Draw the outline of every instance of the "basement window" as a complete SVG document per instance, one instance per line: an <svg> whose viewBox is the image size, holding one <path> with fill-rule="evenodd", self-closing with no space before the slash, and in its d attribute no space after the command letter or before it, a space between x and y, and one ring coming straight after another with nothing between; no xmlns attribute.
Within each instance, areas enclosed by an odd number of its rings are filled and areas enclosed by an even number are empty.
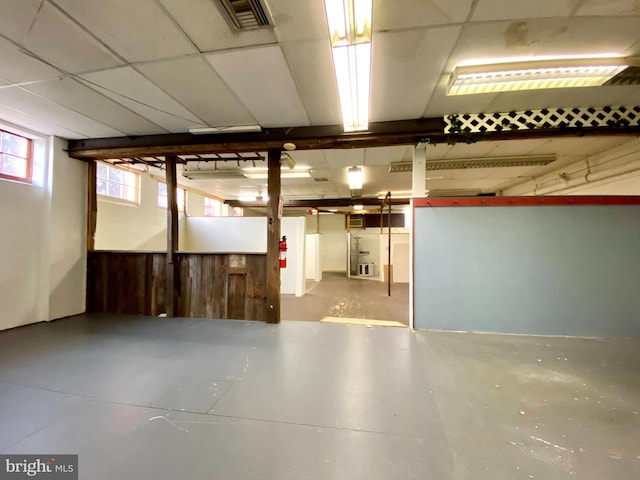
<svg viewBox="0 0 640 480"><path fill-rule="evenodd" d="M33 157L33 141L28 138L2 130L0 130L0 178L26 183L32 183Z"/></svg>
<svg viewBox="0 0 640 480"><path fill-rule="evenodd" d="M160 182L158 184L158 207L164 208L168 208L168 200L167 187L166 183ZM185 211L185 189L178 187L177 190L177 205L179 211Z"/></svg>
<svg viewBox="0 0 640 480"><path fill-rule="evenodd" d="M213 198L205 197L204 200L204 204L205 216L211 216L209 217L218 216L222 216L222 201Z"/></svg>
<svg viewBox="0 0 640 480"><path fill-rule="evenodd" d="M125 203L138 204L139 180L139 174L131 171L126 170L102 163L97 163L97 194L112 199L116 199Z"/></svg>

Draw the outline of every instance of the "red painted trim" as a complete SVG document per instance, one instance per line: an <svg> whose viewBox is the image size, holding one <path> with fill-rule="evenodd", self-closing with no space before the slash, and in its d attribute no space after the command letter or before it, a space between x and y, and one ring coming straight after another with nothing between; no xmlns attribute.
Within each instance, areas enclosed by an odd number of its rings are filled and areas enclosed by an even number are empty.
<svg viewBox="0 0 640 480"><path fill-rule="evenodd" d="M524 196L520 197L455 197L413 198L413 207L471 207L514 206L537 206L598 205L640 205L640 196Z"/></svg>

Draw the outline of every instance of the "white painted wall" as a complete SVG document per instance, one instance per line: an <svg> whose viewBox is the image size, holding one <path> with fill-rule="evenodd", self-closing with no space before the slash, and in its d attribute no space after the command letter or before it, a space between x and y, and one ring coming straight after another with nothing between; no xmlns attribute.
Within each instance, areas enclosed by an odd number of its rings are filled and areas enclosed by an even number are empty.
<svg viewBox="0 0 640 480"><path fill-rule="evenodd" d="M187 217L185 225L186 241L185 251L202 252L261 253L266 253L267 245L267 217ZM281 270L281 293L300 296L304 294L305 268L305 217L283 217L281 223L281 234L287 236L288 251L287 256L287 268Z"/></svg>
<svg viewBox="0 0 640 480"><path fill-rule="evenodd" d="M158 206L157 198L158 182L148 174L140 174L140 205L132 205L118 202L99 195L95 246L96 250L121 250L148 251L167 250L167 209ZM179 212L179 248L183 248L185 241L185 231L184 212ZM194 199L199 197L204 205L203 197L194 194L187 198L192 200L192 206L197 209Z"/></svg>
<svg viewBox="0 0 640 480"><path fill-rule="evenodd" d="M410 234L408 229L400 228L392 228L391 241L391 263L393 267L393 283L408 283L410 276L410 260L409 256L410 246ZM379 236L380 240L380 264L385 266L388 262L388 237L386 232ZM384 269L381 267L379 279L384 282Z"/></svg>
<svg viewBox="0 0 640 480"><path fill-rule="evenodd" d="M305 278L317 281L321 281L322 277L322 271L320 265L320 252L319 248L320 242L320 234L311 233L313 234L306 234L305 239Z"/></svg>
<svg viewBox="0 0 640 480"><path fill-rule="evenodd" d="M4 234L0 236L0 330L36 322L49 320L80 313L85 310L86 240L86 163L69 159L65 152L66 141L47 137L3 123L3 128L34 138L36 145L36 154L33 184L29 185L0 179L0 220Z"/></svg>
<svg viewBox="0 0 640 480"><path fill-rule="evenodd" d="M49 254L49 318L54 319L85 312L86 267L87 166L84 162L69 158L64 151L67 147L67 141L54 137L52 151L53 157L51 174L53 187L51 193L51 232Z"/></svg>
<svg viewBox="0 0 640 480"><path fill-rule="evenodd" d="M320 266L322 271L345 272L347 264L347 237L345 227L345 219L344 215L338 214L320 214Z"/></svg>

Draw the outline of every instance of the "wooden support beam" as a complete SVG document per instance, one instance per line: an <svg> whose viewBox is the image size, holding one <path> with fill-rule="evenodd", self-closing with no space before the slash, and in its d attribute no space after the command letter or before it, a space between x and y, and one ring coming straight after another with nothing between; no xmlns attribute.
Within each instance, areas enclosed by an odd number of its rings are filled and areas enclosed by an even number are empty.
<svg viewBox="0 0 640 480"><path fill-rule="evenodd" d="M280 293L281 289L280 280L279 251L279 246L281 227L280 210L279 206L280 202L281 193L280 162L281 150L277 149L272 149L268 151L268 195L267 216L268 220L267 243L266 270L267 323L280 323Z"/></svg>
<svg viewBox="0 0 640 480"><path fill-rule="evenodd" d="M283 208L314 208L349 207L357 204L367 206L375 205L380 206L383 201L377 198L360 198L356 199L346 198L338 198L332 199L325 198L321 199L306 199L302 200L290 199L284 199ZM267 206L266 202L248 202L237 200L225 200L224 203L232 207L251 208L264 208ZM391 199L392 205L408 205L411 201L408 199Z"/></svg>
<svg viewBox="0 0 640 480"><path fill-rule="evenodd" d="M95 160L88 161L87 178L87 250L92 252L95 248L95 236L97 224L97 164Z"/></svg>
<svg viewBox="0 0 640 480"><path fill-rule="evenodd" d="M175 317L177 309L177 291L179 287L177 267L177 257L176 252L179 244L178 233L177 181L176 165L178 157L169 155L165 158L166 170L167 198L167 266L166 273L167 277L166 286L166 312L168 317Z"/></svg>

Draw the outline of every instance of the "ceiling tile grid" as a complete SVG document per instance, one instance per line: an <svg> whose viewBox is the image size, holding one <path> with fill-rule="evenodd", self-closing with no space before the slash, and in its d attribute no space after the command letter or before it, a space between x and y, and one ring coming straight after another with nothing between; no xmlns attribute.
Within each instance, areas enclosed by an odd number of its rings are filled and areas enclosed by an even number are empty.
<svg viewBox="0 0 640 480"><path fill-rule="evenodd" d="M178 101L187 109L210 126L220 126L249 125L256 124L256 120L210 65L203 58L187 58L176 60L152 63L137 66L137 70L159 87Z"/></svg>
<svg viewBox="0 0 640 480"><path fill-rule="evenodd" d="M203 127L204 123L196 116L154 84L130 67L124 67L111 70L82 75L82 80L89 87L121 104L170 132L183 132L191 128Z"/></svg>
<svg viewBox="0 0 640 480"><path fill-rule="evenodd" d="M266 46L256 48L235 50L227 52L215 53L207 56L207 60L238 98L242 99L243 103L260 125L267 127L305 126L309 124L309 120L304 109L295 84L281 50L278 46Z"/></svg>
<svg viewBox="0 0 640 480"><path fill-rule="evenodd" d="M96 1L74 0L54 0L56 4L70 16L83 25L105 44L129 62L146 61L195 53L196 50L190 40L165 11L155 0L136 0L134 5L129 0L104 0Z"/></svg>
<svg viewBox="0 0 640 480"><path fill-rule="evenodd" d="M73 79L65 78L38 83L24 87L28 90L67 108L87 116L103 124L111 127L128 135L140 135L156 133L160 127L128 109Z"/></svg>

